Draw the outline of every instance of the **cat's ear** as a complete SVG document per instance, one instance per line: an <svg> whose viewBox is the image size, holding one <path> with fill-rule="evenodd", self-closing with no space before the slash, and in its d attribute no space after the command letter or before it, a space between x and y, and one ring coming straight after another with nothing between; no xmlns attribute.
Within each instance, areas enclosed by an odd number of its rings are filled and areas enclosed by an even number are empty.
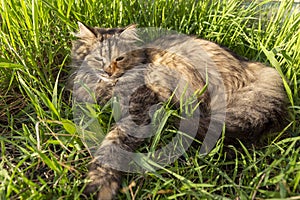
<svg viewBox="0 0 300 200"><path fill-rule="evenodd" d="M137 37L137 31L136 27L137 25L135 24L131 24L133 25L130 25L124 28L125 29L121 32L120 36L123 38L132 39L136 39Z"/></svg>
<svg viewBox="0 0 300 200"><path fill-rule="evenodd" d="M80 22L78 22L78 24L79 32L74 34L76 37L81 38L96 38L96 36L92 30L88 27L82 23Z"/></svg>

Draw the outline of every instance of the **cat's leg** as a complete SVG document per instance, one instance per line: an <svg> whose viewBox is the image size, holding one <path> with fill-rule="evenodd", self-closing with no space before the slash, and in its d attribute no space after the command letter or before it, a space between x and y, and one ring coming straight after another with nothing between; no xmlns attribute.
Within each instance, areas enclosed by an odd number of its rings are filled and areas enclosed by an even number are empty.
<svg viewBox="0 0 300 200"><path fill-rule="evenodd" d="M145 86L142 86L132 93L128 106L124 105L122 101L120 103L121 110L123 111L121 118L116 124L112 130L108 133L95 154L95 157L92 162L89 169L88 176L90 183L86 186L85 193L89 195L98 191L98 199L111 199L117 194L121 179L122 171L126 172L130 171L131 155L149 135L151 130L150 124L151 120L149 113L151 106L159 102L156 94Z"/></svg>
<svg viewBox="0 0 300 200"><path fill-rule="evenodd" d="M97 199L113 199L117 192L118 191L121 177L120 172L111 168L103 166L97 162L98 161L94 159L91 164L89 168L88 179L91 182L86 186L85 191L84 191L86 195L91 195L89 194L96 195L94 194L98 192Z"/></svg>
<svg viewBox="0 0 300 200"><path fill-rule="evenodd" d="M232 99L228 102L226 114L226 136L233 139L237 138L248 143L251 142L257 142L261 135L272 132L280 131L283 127L285 123L286 111L286 95L283 87L281 78L275 69L267 67L259 67L261 68L255 69L257 80L251 83L247 86L236 91L232 95Z"/></svg>
<svg viewBox="0 0 300 200"><path fill-rule="evenodd" d="M139 145L143 139L141 138L136 138L126 133L126 130L120 127L116 127L108 133L97 152L95 157L91 163L87 177L90 182L85 189L85 193L89 194L97 192L97 200L106 200L111 199L115 196L118 191L121 179L122 172L118 170L121 169L123 164L125 169L129 163L129 158L123 152L131 152L135 150Z"/></svg>

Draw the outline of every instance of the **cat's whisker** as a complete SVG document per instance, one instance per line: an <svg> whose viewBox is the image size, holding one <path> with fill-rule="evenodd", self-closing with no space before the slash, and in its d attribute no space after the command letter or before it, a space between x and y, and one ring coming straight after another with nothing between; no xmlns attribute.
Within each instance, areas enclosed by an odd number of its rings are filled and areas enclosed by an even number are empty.
<svg viewBox="0 0 300 200"><path fill-rule="evenodd" d="M107 82L112 82L115 81L110 78L106 78L108 77L101 76L101 78L100 79Z"/></svg>

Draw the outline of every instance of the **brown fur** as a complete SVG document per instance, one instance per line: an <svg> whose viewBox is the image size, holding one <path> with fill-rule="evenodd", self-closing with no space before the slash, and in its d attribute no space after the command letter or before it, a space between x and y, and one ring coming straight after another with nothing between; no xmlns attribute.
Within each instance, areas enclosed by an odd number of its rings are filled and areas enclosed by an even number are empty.
<svg viewBox="0 0 300 200"><path fill-rule="evenodd" d="M114 94L124 96L129 89L134 91L130 99L129 112L122 113L121 119L106 136L98 149L90 167L88 177L91 181L86 188L86 193L92 193L98 191L98 199L112 199L117 192L121 177L121 172L113 169L104 163L114 163L119 164L125 161L123 155L113 154L118 147L128 151L134 151L144 140L139 134L146 134L133 127L137 125L148 124L150 119L148 114L151 106L159 102L168 100L174 91L169 90L178 86L178 77L183 77L192 88L199 90L205 86L206 82L205 78L207 74L210 87L200 98L202 115L200 119L198 137L203 138L211 121L211 108L218 110L220 105L217 101L219 97L218 94L214 95L212 91L219 91L222 81L225 89L226 125L226 141L230 142L237 139L254 143L264 134L280 130L284 124L286 109L286 97L281 78L275 69L266 66L260 63L250 62L235 57L232 53L216 44L205 40L186 37L184 41L171 35L157 40L152 43L141 48L137 48L134 43L138 40L134 26L122 29L111 29L89 28L79 23L80 32L75 35L79 38L73 44L72 56L74 71L70 79L73 87L74 97L79 101L93 101L86 88L82 86L82 82L95 93L98 103L107 102ZM174 102L179 99L184 87L179 81L179 90L175 92ZM136 82L145 83L137 88L133 88ZM217 77L214 70L209 70L214 66L221 77ZM125 103L121 101L121 105Z"/></svg>

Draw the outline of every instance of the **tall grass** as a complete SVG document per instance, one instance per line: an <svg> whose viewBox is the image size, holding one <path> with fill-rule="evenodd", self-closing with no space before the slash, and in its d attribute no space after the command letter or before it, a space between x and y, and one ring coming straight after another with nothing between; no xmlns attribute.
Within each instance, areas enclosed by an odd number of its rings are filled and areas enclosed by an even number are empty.
<svg viewBox="0 0 300 200"><path fill-rule="evenodd" d="M228 146L234 153L230 160L221 141L209 155L204 157L197 154L197 149L192 149L179 161L154 173L128 175L123 182L123 193L118 194L120 199L233 199L237 198L244 199L289 198L300 199L300 161L299 157L300 125L299 87L300 83L300 19L298 10L293 8L293 1L284 1L270 5L269 1L245 2L234 0L190 1L176 0L164 1L120 0L87 1L79 0L1 0L0 17L0 149L0 199L75 199L84 198L82 191L84 176L87 170L86 166L91 158L72 122L71 97L64 87L69 68L72 35L69 33L76 31L76 22L80 21L93 26L114 27L137 23L141 27L156 26L175 30L188 34L193 34L219 43L230 48L240 55L269 64L277 69L283 77L290 104L290 126L281 133L285 139L277 138L269 142L267 146L262 149Z"/></svg>

